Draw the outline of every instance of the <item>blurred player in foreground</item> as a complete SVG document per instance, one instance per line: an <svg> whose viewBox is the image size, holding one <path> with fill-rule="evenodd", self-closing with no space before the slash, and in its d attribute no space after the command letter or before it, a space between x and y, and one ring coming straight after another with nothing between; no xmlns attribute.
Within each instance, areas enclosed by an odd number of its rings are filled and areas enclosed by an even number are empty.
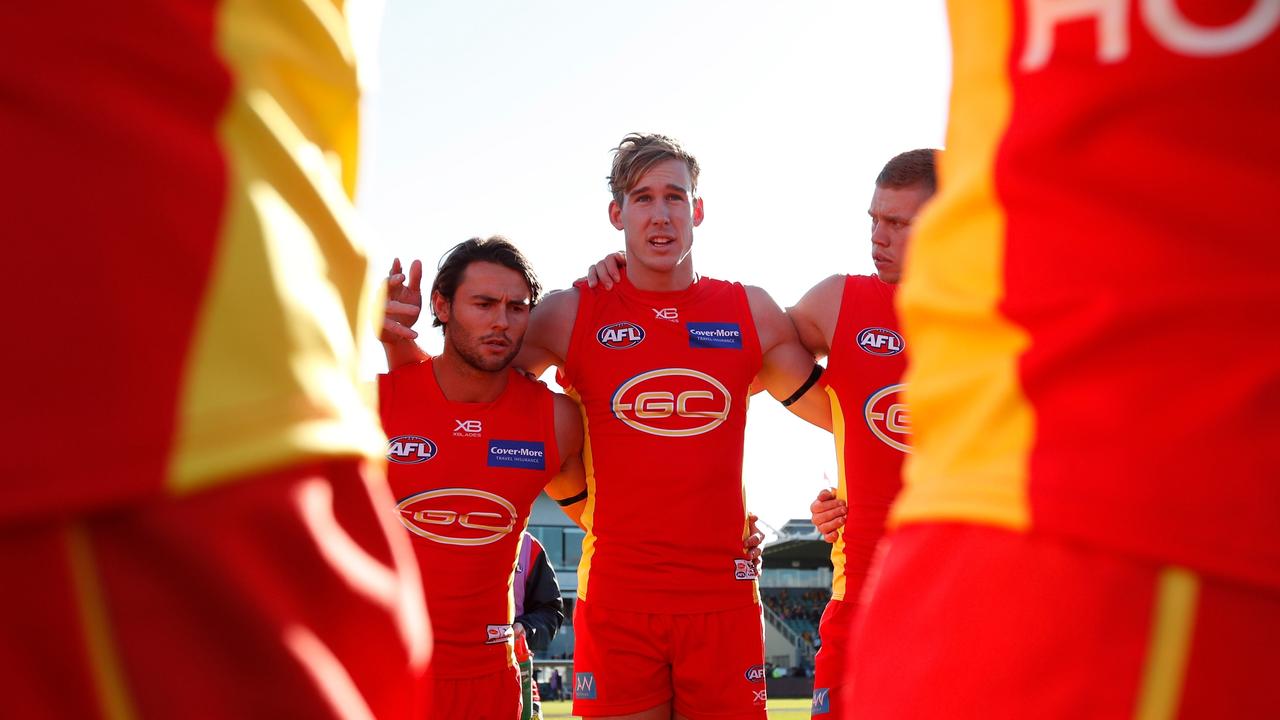
<svg viewBox="0 0 1280 720"><path fill-rule="evenodd" d="M1274 210L1280 179L1280 95L1265 91L1280 64L1280 3L1206 0L1075 3L1005 0L988 3L951 3L954 85L946 153L940 165L940 192L917 226L898 303L913 361L907 375L914 439L891 550L854 642L852 718L1077 717L1193 718L1280 717L1280 688L1274 677L1280 638L1280 308L1280 216Z"/></svg>
<svg viewBox="0 0 1280 720"><path fill-rule="evenodd" d="M359 345L374 338L379 308L362 241L350 231L359 112L356 76L342 4L321 1L100 4L53 1L15 6L0 23L0 144L10 179L5 185L8 280L0 293L13 314L9 332L34 344L4 359L7 451L0 472L0 567L8 581L0 599L0 679L6 717L148 718L204 717L421 718L429 636L413 551L386 509L391 500L382 472L384 445L372 396L358 381ZM48 322L78 318L74 350L48 334Z"/></svg>

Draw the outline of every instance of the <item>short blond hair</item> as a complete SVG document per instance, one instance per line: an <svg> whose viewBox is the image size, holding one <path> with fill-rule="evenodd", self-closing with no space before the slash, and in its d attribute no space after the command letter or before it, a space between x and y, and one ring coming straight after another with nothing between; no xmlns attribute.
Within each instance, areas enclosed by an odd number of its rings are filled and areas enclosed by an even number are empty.
<svg viewBox="0 0 1280 720"><path fill-rule="evenodd" d="M691 193L696 195L698 177L700 169L696 158L684 149L677 140L660 134L629 133L613 150L614 156L608 182L615 202L621 206L626 193L633 188L647 171L656 165L667 160L675 159L683 161L688 168L691 180Z"/></svg>

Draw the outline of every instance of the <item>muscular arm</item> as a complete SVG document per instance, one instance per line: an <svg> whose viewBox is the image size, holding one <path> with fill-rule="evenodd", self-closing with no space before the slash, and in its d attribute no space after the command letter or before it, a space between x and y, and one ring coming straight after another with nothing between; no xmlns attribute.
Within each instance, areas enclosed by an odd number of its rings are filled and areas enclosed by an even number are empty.
<svg viewBox="0 0 1280 720"><path fill-rule="evenodd" d="M586 530L581 521L581 516L586 504L586 490L585 473L581 455L584 435L578 406L566 396L557 394L555 398L555 418L557 446L562 462L560 471L546 486L547 494L560 505L563 512L581 528Z"/></svg>
<svg viewBox="0 0 1280 720"><path fill-rule="evenodd" d="M748 286L747 293L762 351L763 361L757 380L775 399L782 401L794 393L809 377L814 365L813 355L801 345L796 329L788 317L766 292L759 288ZM829 398L820 385L816 383L797 401L787 408L794 414L817 426L830 431L832 426Z"/></svg>
<svg viewBox="0 0 1280 720"><path fill-rule="evenodd" d="M578 290L571 288L548 294L533 310L520 352L513 361L513 365L538 377L550 366L563 367L568 351L578 307Z"/></svg>
<svg viewBox="0 0 1280 720"><path fill-rule="evenodd" d="M787 314L794 325L801 343L814 357L821 358L826 356L830 353L842 298L845 275L832 275L811 288L795 305L787 310Z"/></svg>

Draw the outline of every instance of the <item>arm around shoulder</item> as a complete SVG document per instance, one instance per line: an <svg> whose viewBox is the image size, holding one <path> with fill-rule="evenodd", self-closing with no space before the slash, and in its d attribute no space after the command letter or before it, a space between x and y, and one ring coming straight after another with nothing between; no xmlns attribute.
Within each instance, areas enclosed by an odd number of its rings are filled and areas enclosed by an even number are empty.
<svg viewBox="0 0 1280 720"><path fill-rule="evenodd" d="M563 367L568 352L578 308L578 291L575 287L549 293L533 310L520 352L512 363L516 366L539 377L549 366Z"/></svg>
<svg viewBox="0 0 1280 720"><path fill-rule="evenodd" d="M793 323L767 293L759 288L747 287L748 297L760 341L762 354L762 366L756 380L779 402L790 400L786 405L792 413L817 426L827 430L831 430L831 416L829 399L820 385L812 381L815 365L814 356L801 344ZM798 397L793 397L801 388L805 388Z"/></svg>

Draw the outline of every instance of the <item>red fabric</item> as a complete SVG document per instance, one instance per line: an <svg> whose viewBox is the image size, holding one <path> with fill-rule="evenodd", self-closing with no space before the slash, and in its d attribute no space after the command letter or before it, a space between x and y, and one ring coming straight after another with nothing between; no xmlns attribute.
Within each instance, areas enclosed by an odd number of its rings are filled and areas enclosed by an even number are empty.
<svg viewBox="0 0 1280 720"><path fill-rule="evenodd" d="M851 687L846 687L852 676L851 667L847 663L850 645L853 639L855 622L859 606L857 600L845 601L832 599L826 606L819 624L819 635L821 639L821 646L814 659L814 715L831 714L834 718L850 700Z"/></svg>
<svg viewBox="0 0 1280 720"><path fill-rule="evenodd" d="M762 362L760 347L743 286L703 277L681 293L651 293L638 290L625 279L611 291L578 285L579 310L561 382L584 403L594 482L588 508L595 554L583 557L578 593L602 607L660 612L701 612L756 604L752 577L736 579L742 561L746 522L741 474L747 391ZM662 532L654 532L654 517L661 517Z"/></svg>
<svg viewBox="0 0 1280 720"><path fill-rule="evenodd" d="M904 451L888 441L909 444L909 433L902 430L908 423L901 382L907 356L893 304L896 287L873 276L848 276L845 281L836 329L823 382L835 393L844 414L844 445L837 458L844 478L848 511L842 533L843 545L831 549L838 579L842 573L845 583L843 598L857 603L877 546L883 536L889 508L903 486L901 476Z"/></svg>
<svg viewBox="0 0 1280 720"><path fill-rule="evenodd" d="M388 477L398 505L400 522L411 536L421 570L435 639L433 674L444 679L487 675L511 666L512 581L522 536L534 499L561 467L555 436L553 395L545 386L508 370L508 386L494 403L456 403L446 400L435 380L431 361L405 366L379 378L383 426L390 440ZM493 466L493 462L518 462L493 459L510 446L543 452L542 457L514 456L527 459L529 467ZM428 460L412 444L426 440L435 448Z"/></svg>
<svg viewBox="0 0 1280 720"><path fill-rule="evenodd" d="M1280 184L1280 93L1265 92L1280 65L1280 29L1275 26L1252 45L1198 58L1169 47L1166 36L1131 2L1126 26L1127 54L1116 62L1100 62L1096 20L1067 21L1054 31L1053 51L1044 69L1026 70L1020 64L1028 39L1029 3L1014 2L1014 38L1008 68L1013 94L1012 113L996 159L995 180L1007 224L1002 312L1029 333L1031 342L1019 365L1021 385L1035 412L1035 442L1030 461L1030 497L1033 526L1161 560L1280 587L1280 363L1280 281L1280 216L1273 206ZM1196 26L1221 28L1239 22L1256 3L1249 0L1180 0L1175 11Z"/></svg>
<svg viewBox="0 0 1280 720"><path fill-rule="evenodd" d="M594 601L579 601L574 610L575 646L574 668L575 678L573 714L588 717L626 715L673 701L676 712L691 720L764 720L766 696L763 662L764 648L760 606L713 612L681 614L635 612L597 607Z"/></svg>
<svg viewBox="0 0 1280 720"><path fill-rule="evenodd" d="M443 678L433 676L436 667L433 663L432 694L432 703L430 711L421 716L432 720L465 719L484 720L518 720L522 713L522 696L519 669L514 666L498 670L478 677L456 678Z"/></svg>
<svg viewBox="0 0 1280 720"><path fill-rule="evenodd" d="M1101 550L985 527L935 524L910 526L896 533L877 590L859 622L851 661L853 700L838 717L858 718L1133 717L1151 645L1152 621L1161 567ZM1183 682L1180 718L1273 717L1280 715L1280 694L1274 682L1280 636L1280 595L1267 588L1241 586L1201 575L1190 656Z"/></svg>
<svg viewBox="0 0 1280 720"><path fill-rule="evenodd" d="M103 717L91 670L67 539L72 531L83 533L101 590L102 604L129 702L140 718L199 717L340 717L288 645L289 634L301 627L325 647L359 692L359 700L378 718L421 718L426 707L424 676L410 668L403 632L386 600L376 601L354 590L346 574L318 548L315 531L300 511L298 492L319 487L333 494L329 508L341 532L374 561L390 571L393 566L386 534L390 527L369 489L382 478L366 476L356 462L337 462L255 477L182 499L167 499L89 516L80 521L9 527L0 537L0 564L7 577L22 577L1 593L0 692L5 697L6 713L17 717L68 716ZM412 567L396 581L419 583Z"/></svg>
<svg viewBox="0 0 1280 720"><path fill-rule="evenodd" d="M6 453L0 467L0 520L109 505L159 492L165 476L185 360L221 229L226 177L216 129L229 96L229 75L213 51L217 2L199 0L90 3L54 1L6 5L0 16L0 155L5 158L6 258L0 304L12 309L6 333L36 342L36 347L3 355L7 442L23 451ZM71 456L91 463L93 472L67 472ZM73 338L53 327L74 326Z"/></svg>

